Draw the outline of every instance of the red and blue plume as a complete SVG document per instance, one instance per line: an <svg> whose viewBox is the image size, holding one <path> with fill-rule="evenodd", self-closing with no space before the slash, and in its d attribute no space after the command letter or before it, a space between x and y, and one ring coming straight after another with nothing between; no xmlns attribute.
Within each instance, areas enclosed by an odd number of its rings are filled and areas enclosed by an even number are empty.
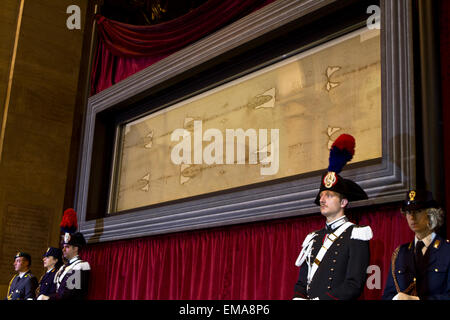
<svg viewBox="0 0 450 320"><path fill-rule="evenodd" d="M355 141L354 137L348 134L341 134L334 142L331 147L330 151L329 164L328 171L332 171L338 174L341 172L346 163L352 159L355 151Z"/></svg>
<svg viewBox="0 0 450 320"><path fill-rule="evenodd" d="M61 223L60 224L60 228L63 233L75 233L78 227L77 222L77 215L76 211L72 208L69 208L64 211Z"/></svg>

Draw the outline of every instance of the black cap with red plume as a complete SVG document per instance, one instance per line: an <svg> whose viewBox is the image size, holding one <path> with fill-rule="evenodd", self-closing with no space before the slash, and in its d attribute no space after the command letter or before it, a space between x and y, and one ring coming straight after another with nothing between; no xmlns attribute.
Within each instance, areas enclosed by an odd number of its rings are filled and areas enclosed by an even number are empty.
<svg viewBox="0 0 450 320"><path fill-rule="evenodd" d="M69 208L64 211L62 220L60 224L60 228L64 235L63 240L63 244L67 244L79 247L83 247L86 245L86 241L82 233L77 231L78 226L77 221L77 213L73 208Z"/></svg>
<svg viewBox="0 0 450 320"><path fill-rule="evenodd" d="M323 175L319 191L314 202L318 205L320 205L320 193L325 190L333 191L342 194L349 202L354 201L368 199L368 197L364 190L357 184L351 180L342 178L339 174L348 161L349 161L353 158L355 151L355 141L354 137L348 134L342 134L334 142L330 150L329 163L328 172Z"/></svg>

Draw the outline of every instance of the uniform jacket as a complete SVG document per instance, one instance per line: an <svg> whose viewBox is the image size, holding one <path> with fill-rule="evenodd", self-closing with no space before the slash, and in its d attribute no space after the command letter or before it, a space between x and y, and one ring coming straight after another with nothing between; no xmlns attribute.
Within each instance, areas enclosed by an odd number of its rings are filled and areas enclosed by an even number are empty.
<svg viewBox="0 0 450 320"><path fill-rule="evenodd" d="M414 241L401 245L398 249L398 255L395 264L394 273L398 282L399 288L403 293L416 278L417 294L421 300L450 300L450 242L437 235L428 248L424 256L426 266L419 272L414 259ZM397 293L392 274L392 263L390 268L386 285L382 298L386 300L391 300Z"/></svg>
<svg viewBox="0 0 450 320"><path fill-rule="evenodd" d="M363 227L352 225L345 230L334 242L327 251L320 264L309 286L307 286L307 280L308 266L306 261L300 266L299 277L294 289L294 297L298 297L306 299L318 298L321 300L346 300L357 299L363 291L366 277L366 272L369 262L369 239L373 236L370 227ZM325 228L316 232L315 242L313 245L311 255L311 261L314 261L328 233ZM361 228L364 230L370 230L370 238L359 238L356 231Z"/></svg>
<svg viewBox="0 0 450 320"><path fill-rule="evenodd" d="M16 300L35 299L35 292L38 285L38 282L35 276L28 270L21 279L18 274L14 276L10 282L7 298L9 300Z"/></svg>
<svg viewBox="0 0 450 320"><path fill-rule="evenodd" d="M55 276L57 271L54 267L52 270L45 273L40 280L37 295L44 294L42 295L50 296L50 295L55 293L56 291L56 284L54 281Z"/></svg>
<svg viewBox="0 0 450 320"><path fill-rule="evenodd" d="M56 293L49 295L50 300L71 299L79 300L87 298L88 291L90 271L90 266L88 262L82 260L78 258L72 260L71 263L62 266L58 271L55 277L57 286Z"/></svg>

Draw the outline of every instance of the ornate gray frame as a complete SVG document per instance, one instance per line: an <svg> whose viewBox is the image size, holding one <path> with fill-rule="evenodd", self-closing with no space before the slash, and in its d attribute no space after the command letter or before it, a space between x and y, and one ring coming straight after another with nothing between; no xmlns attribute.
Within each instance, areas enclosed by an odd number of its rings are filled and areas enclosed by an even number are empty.
<svg viewBox="0 0 450 320"><path fill-rule="evenodd" d="M309 0L303 1L279 0L253 13L109 88L89 98L85 122L81 163L75 206L79 216L79 227L90 243L107 241L219 226L295 216L317 212L317 207L313 203L320 179L319 175L298 180L283 182L250 190L243 190L151 208L136 209L129 213L86 221L86 212L95 122L98 113L119 104L131 100L146 90L239 46L338 0ZM410 0L391 1L381 0L382 91L383 121L383 157L380 163L345 170L342 175L359 183L368 192L369 200L357 202L352 206L364 206L401 200L409 187L415 184L414 95L413 84L412 5Z"/></svg>

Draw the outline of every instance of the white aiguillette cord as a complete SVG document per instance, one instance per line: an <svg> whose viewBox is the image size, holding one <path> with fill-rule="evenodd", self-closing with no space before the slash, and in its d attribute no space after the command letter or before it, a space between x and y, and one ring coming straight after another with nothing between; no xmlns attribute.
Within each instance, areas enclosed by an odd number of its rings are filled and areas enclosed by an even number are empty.
<svg viewBox="0 0 450 320"><path fill-rule="evenodd" d="M312 250L312 246L314 242L313 238L317 236L317 234L315 233L310 233L305 239L302 245L302 249L295 263L296 266L300 267L303 263L305 261L306 257L310 256L311 250Z"/></svg>

